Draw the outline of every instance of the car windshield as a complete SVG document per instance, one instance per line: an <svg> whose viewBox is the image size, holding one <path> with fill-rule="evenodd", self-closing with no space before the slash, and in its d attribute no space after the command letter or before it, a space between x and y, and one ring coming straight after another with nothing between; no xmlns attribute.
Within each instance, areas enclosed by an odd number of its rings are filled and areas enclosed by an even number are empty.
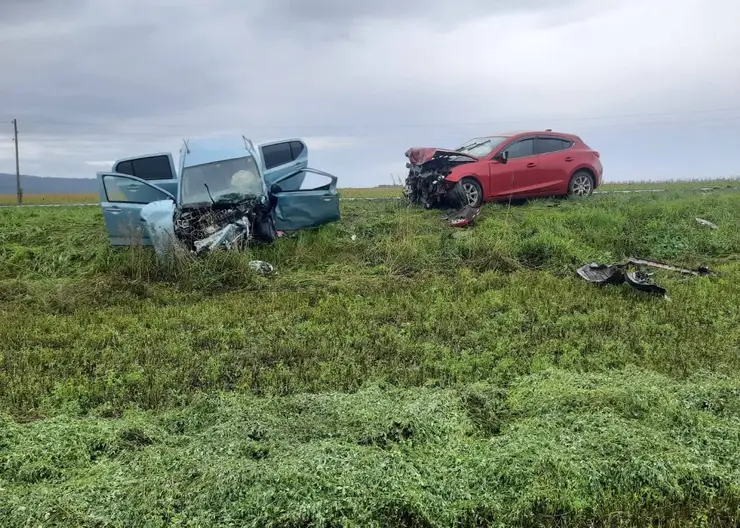
<svg viewBox="0 0 740 528"><path fill-rule="evenodd" d="M267 193L254 157L250 156L243 157L183 168L181 186L182 184L181 204L205 203L210 201L221 202L235 201L248 196L261 197Z"/></svg>
<svg viewBox="0 0 740 528"><path fill-rule="evenodd" d="M456 149L456 151L478 157L483 157L488 155L500 144L508 138L504 136L493 136L491 137L478 138L468 141Z"/></svg>

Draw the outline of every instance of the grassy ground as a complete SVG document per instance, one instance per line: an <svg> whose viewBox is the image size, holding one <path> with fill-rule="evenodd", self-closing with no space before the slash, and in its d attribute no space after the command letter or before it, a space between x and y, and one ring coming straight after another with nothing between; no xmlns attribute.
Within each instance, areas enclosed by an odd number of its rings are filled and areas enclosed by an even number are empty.
<svg viewBox="0 0 740 528"><path fill-rule="evenodd" d="M740 192L676 193L595 196L586 201L538 202L517 207L487 206L469 235L455 238L436 212L404 207L400 202L344 202L342 221L243 255L215 255L192 262L158 264L149 251L109 249L99 208L0 209L0 526L350 526L735 525L740 521L740 215ZM655 276L669 291L670 299L653 298L624 287L600 288L580 280L573 271L585 261L615 261L627 256L661 259L688 266L707 264L723 272L717 277L688 278L660 272ZM250 258L269 260L279 271L272 277L254 276L247 265ZM696 223L696 215L718 224L716 231Z"/></svg>

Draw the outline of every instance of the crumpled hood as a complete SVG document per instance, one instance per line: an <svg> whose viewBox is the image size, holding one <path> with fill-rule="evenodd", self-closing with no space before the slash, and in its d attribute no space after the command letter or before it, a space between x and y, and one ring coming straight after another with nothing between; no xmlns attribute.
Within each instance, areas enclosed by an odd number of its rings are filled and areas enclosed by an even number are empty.
<svg viewBox="0 0 740 528"><path fill-rule="evenodd" d="M422 165L436 159L464 158L458 161L463 162L463 163L477 161L478 158L449 149L433 148L424 148L419 147L415 148L411 148L406 151L405 155L413 165Z"/></svg>

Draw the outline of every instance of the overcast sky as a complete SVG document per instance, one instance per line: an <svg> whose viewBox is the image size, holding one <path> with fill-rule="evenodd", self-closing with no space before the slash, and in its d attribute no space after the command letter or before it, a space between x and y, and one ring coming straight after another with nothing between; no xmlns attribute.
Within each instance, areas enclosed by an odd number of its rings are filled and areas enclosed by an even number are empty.
<svg viewBox="0 0 740 528"><path fill-rule="evenodd" d="M0 0L0 172L15 172L11 118L19 119L21 172L49 176L93 176L119 157L162 151L177 151L182 138L232 132L249 136L256 142L298 136L309 144L311 166L338 174L341 186L370 186L391 182L391 174L404 175L404 151L411 146L456 146L471 137L510 130L551 128L576 133L601 153L607 180L740 176L740 2L729 0L241 0Z"/></svg>

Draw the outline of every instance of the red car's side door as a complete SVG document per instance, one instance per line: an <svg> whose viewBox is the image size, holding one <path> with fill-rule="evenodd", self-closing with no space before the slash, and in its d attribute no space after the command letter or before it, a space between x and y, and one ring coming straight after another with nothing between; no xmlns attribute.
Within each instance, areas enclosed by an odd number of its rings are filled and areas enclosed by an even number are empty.
<svg viewBox="0 0 740 528"><path fill-rule="evenodd" d="M527 190L537 181L538 158L535 152L535 137L529 137L516 140L502 147L498 152L508 152L508 159L506 163L502 163L492 160L490 164L491 198L505 198L509 196L524 197L529 195Z"/></svg>
<svg viewBox="0 0 740 528"><path fill-rule="evenodd" d="M563 138L542 136L537 138L535 149L539 159L539 190L538 194L543 195L563 194L567 192L567 188L572 170L575 165L576 155L572 150L573 142Z"/></svg>

